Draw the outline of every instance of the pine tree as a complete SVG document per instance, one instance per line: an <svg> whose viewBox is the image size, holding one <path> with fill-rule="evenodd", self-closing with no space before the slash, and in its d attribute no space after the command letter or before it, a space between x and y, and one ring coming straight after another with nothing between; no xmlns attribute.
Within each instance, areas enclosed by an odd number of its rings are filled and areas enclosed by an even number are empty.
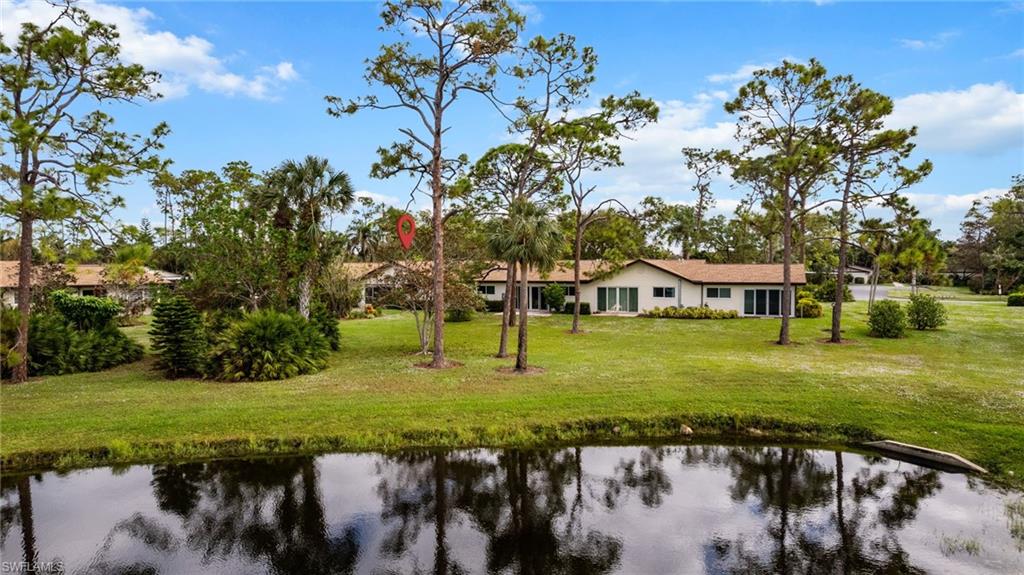
<svg viewBox="0 0 1024 575"><path fill-rule="evenodd" d="M156 303L153 312L153 320L150 332L153 351L159 355L158 365L169 378L197 375L201 372L206 344L200 314L189 300L180 296L175 296Z"/></svg>

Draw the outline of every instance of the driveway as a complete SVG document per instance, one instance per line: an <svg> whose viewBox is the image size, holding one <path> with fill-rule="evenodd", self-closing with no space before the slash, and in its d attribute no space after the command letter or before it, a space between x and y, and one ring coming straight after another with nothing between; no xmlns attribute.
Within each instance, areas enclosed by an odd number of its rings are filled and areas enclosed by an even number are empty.
<svg viewBox="0 0 1024 575"><path fill-rule="evenodd" d="M850 284L849 287L856 301L868 301L869 299L871 286L868 284ZM876 300L881 300L888 299L888 295L889 289L893 286L883 285L879 284L876 289Z"/></svg>

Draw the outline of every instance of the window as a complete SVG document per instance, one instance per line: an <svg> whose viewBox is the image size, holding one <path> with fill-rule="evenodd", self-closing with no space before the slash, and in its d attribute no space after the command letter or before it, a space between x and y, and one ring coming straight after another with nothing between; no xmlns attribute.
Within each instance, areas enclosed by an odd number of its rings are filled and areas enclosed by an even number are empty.
<svg viewBox="0 0 1024 575"><path fill-rule="evenodd" d="M478 285L478 293L485 295L495 295L495 285Z"/></svg>
<svg viewBox="0 0 1024 575"><path fill-rule="evenodd" d="M576 294L574 285L569 285L567 286L563 286L565 293L566 297L575 297Z"/></svg>
<svg viewBox="0 0 1024 575"><path fill-rule="evenodd" d="M598 311L638 312L638 288L632 287L598 287Z"/></svg>
<svg viewBox="0 0 1024 575"><path fill-rule="evenodd" d="M772 316L781 316L782 290L774 289L748 289L744 291L744 315Z"/></svg>
<svg viewBox="0 0 1024 575"><path fill-rule="evenodd" d="M675 298L675 287L653 287L653 297L658 298Z"/></svg>
<svg viewBox="0 0 1024 575"><path fill-rule="evenodd" d="M714 288L710 287L706 289L706 297L711 299L718 298L731 298L731 288Z"/></svg>

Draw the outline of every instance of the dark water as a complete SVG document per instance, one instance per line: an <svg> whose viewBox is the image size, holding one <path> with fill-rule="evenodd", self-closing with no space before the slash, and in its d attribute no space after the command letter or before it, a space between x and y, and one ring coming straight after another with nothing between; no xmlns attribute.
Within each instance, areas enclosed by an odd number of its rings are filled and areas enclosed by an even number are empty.
<svg viewBox="0 0 1024 575"><path fill-rule="evenodd" d="M68 573L575 573L864 573L1024 573L1024 495L989 489L976 479L873 456L837 452L768 447L687 446L683 447L592 447L577 449L346 454L278 459L124 467L2 478L2 559L14 563L28 555Z"/></svg>

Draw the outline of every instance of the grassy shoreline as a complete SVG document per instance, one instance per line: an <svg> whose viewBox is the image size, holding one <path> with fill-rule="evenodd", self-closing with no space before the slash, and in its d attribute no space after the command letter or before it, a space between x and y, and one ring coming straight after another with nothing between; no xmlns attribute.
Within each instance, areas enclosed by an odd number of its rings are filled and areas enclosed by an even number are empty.
<svg viewBox="0 0 1024 575"><path fill-rule="evenodd" d="M343 348L324 372L281 382L225 383L195 380L166 381L152 370L152 359L100 373L54 377L0 388L3 410L0 433L0 459L4 472L183 459L336 451L390 450L411 447L494 447L603 442L736 439L847 444L883 437L958 453L1016 484L1024 473L1024 383L1018 352L1024 348L1024 310L997 305L950 306L951 325L936 332L912 332L906 340L878 340L866 336L863 303L851 304L845 331L853 343L838 346L822 343L829 318L795 321L793 347L772 346L777 320L667 320L586 317L584 336L567 336L569 317L557 316L531 319L531 360L546 372L523 377L496 372L510 362L492 357L498 326L493 315L449 327L449 353L465 367L440 371L417 369L412 319L399 315L342 323ZM132 336L145 341L145 326L127 328ZM685 438L678 431L684 423L696 434Z"/></svg>

